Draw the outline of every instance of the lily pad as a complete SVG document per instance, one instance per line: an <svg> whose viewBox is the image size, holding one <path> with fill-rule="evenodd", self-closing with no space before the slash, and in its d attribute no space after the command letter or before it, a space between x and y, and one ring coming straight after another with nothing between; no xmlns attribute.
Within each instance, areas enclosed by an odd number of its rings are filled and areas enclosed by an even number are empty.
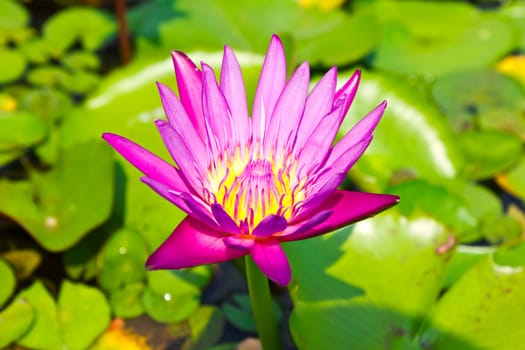
<svg viewBox="0 0 525 350"><path fill-rule="evenodd" d="M362 188L369 191L383 191L395 174L401 171L410 173L414 176L424 178L435 183L439 183L460 175L463 164L463 159L450 127L434 105L421 99L413 89L400 79L386 75L363 71L360 86L349 112L340 129L340 135L345 134L359 120L373 109L385 98L389 103L382 119L374 133L375 137L367 150L352 169L350 175L358 184Z"/></svg>
<svg viewBox="0 0 525 350"><path fill-rule="evenodd" d="M382 26L382 34L380 42L371 59L371 64L376 68L407 74L440 75L459 70L488 68L496 62L501 57L512 50L516 45L516 39L512 27L507 21L489 13L484 13L467 3L430 1L426 2L414 1L392 2L380 1L375 3L378 16L383 17Z"/></svg>
<svg viewBox="0 0 525 350"><path fill-rule="evenodd" d="M26 112L0 113L0 166L5 164L10 161L19 157L27 149L37 144L43 140L47 133L47 128L45 124L41 119L34 115Z"/></svg>
<svg viewBox="0 0 525 350"><path fill-rule="evenodd" d="M355 224L349 239L342 245L329 243L338 236L347 237L348 229L343 229L329 236L289 244L286 249L290 259L297 284L291 289L295 305L290 321L292 334L299 348L362 349L388 348L388 344L414 332L418 327L418 323L431 307L438 296L451 250L439 249L447 240L447 230L435 220L423 217L413 220L398 216L392 211ZM304 297L313 294L315 289L319 289L318 278L323 278L323 290L339 289L339 293L329 292L324 299L321 292L314 292L320 295L315 299ZM311 259L319 255L326 256L322 266L315 266Z"/></svg>
<svg viewBox="0 0 525 350"><path fill-rule="evenodd" d="M188 320L191 331L192 342L191 349L194 350L203 350L207 349L221 339L225 325L225 321L224 316L219 308L207 305L206 305L200 307Z"/></svg>
<svg viewBox="0 0 525 350"><path fill-rule="evenodd" d="M29 62L37 64L44 64L48 62L50 54L49 49L45 41L39 38L34 38L25 42L18 46L20 51L26 58Z"/></svg>
<svg viewBox="0 0 525 350"><path fill-rule="evenodd" d="M171 323L180 322L186 319L197 310L200 304L199 295L193 292L182 293L171 290L166 290L164 294L160 294L147 287L142 296L142 301L144 309L149 316L157 322L166 323Z"/></svg>
<svg viewBox="0 0 525 350"><path fill-rule="evenodd" d="M98 56L93 53L89 51L82 51L78 50L69 53L63 57L62 63L69 68L78 70L81 69L98 69L100 66L100 60Z"/></svg>
<svg viewBox="0 0 525 350"><path fill-rule="evenodd" d="M42 88L44 89L32 89L21 95L19 98L20 109L26 110L36 115L37 115L50 124L59 120L66 115L68 111L72 108L71 98L62 92L54 89Z"/></svg>
<svg viewBox="0 0 525 350"><path fill-rule="evenodd" d="M500 15L504 17L511 21L518 33L519 40L518 44L521 51L525 51L525 3L516 1L505 4L499 12Z"/></svg>
<svg viewBox="0 0 525 350"><path fill-rule="evenodd" d="M0 2L0 45L3 45L11 39L13 34L20 30L24 30L30 18L29 11L23 6L19 2L11 0L4 0Z"/></svg>
<svg viewBox="0 0 525 350"><path fill-rule="evenodd" d="M145 244L140 235L131 230L121 229L111 235L102 250L100 256L101 269L98 278L100 286L105 290L109 292L114 292L119 289L123 288L127 285L142 282L145 278L146 273L144 266L147 256L147 252Z"/></svg>
<svg viewBox="0 0 525 350"><path fill-rule="evenodd" d="M497 72L488 71L478 71L460 72L442 77L436 81L433 87L432 94L439 105L449 119L451 124L457 132L482 128L490 128L513 132L525 137L525 122L518 116L525 103L525 92L523 88L517 81Z"/></svg>
<svg viewBox="0 0 525 350"><path fill-rule="evenodd" d="M460 134L458 138L466 160L466 165L464 171L464 175L468 178L477 180L490 178L499 173L508 169L518 161L522 153L522 142L520 138L514 134L495 130L482 130L480 131L471 131Z"/></svg>
<svg viewBox="0 0 525 350"><path fill-rule="evenodd" d="M503 188L510 193L524 200L525 200L525 157L522 155L518 162L511 168L507 171L498 175L496 178L497 183Z"/></svg>
<svg viewBox="0 0 525 350"><path fill-rule="evenodd" d="M132 318L137 317L144 313L144 308L141 301L143 292L146 286L142 283L135 283L133 284L127 284L124 288L114 291L110 294L109 301L112 312L115 316L125 318Z"/></svg>
<svg viewBox="0 0 525 350"><path fill-rule="evenodd" d="M60 335L60 327L57 315L56 303L50 294L41 282L38 281L33 283L30 287L22 291L18 296L18 300L24 300L32 306L34 310L35 318L31 328L24 334L22 338L17 341L18 344L28 348L47 350L52 350L61 348L62 343Z"/></svg>
<svg viewBox="0 0 525 350"><path fill-rule="evenodd" d="M33 308L24 300L15 300L0 312L0 328L3 332L0 332L0 347L4 349L10 344L13 343L23 335L30 328L34 318Z"/></svg>
<svg viewBox="0 0 525 350"><path fill-rule="evenodd" d="M83 47L89 50L95 50L99 48L115 33L116 27L115 21L106 13L95 8L83 7L69 7L69 8L59 12L49 19L43 26L43 36L47 43L52 46L57 53L61 55L69 48L74 45L77 40L81 42Z"/></svg>
<svg viewBox="0 0 525 350"><path fill-rule="evenodd" d="M61 334L63 341L63 347L73 350L80 350L87 349L108 326L110 322L110 309L104 295L99 289L85 285L64 281L62 285L58 299L58 316L60 323Z"/></svg>
<svg viewBox="0 0 525 350"><path fill-rule="evenodd" d="M86 71L79 70L74 72L60 83L67 90L72 93L77 94L85 94L92 91L97 86L100 81L100 77L95 73L90 72Z"/></svg>
<svg viewBox="0 0 525 350"><path fill-rule="evenodd" d="M108 237L109 233L103 228L97 229L84 237L76 244L64 252L63 257L63 264L66 272L70 278L77 280L81 279L86 281L94 279L97 275L99 271L99 253Z"/></svg>
<svg viewBox="0 0 525 350"><path fill-rule="evenodd" d="M26 62L25 58L19 51L12 49L0 48L0 62L2 62L2 65L0 65L0 83L7 83L15 80L21 77L25 70L26 66Z"/></svg>
<svg viewBox="0 0 525 350"><path fill-rule="evenodd" d="M513 349L520 346L525 325L525 320L522 316L525 311L525 273L522 268L515 268L495 264L490 256L485 258L462 277L440 300L433 311L429 321L419 336L425 343L434 348L451 350L460 349ZM449 335L454 333L455 337Z"/></svg>
<svg viewBox="0 0 525 350"><path fill-rule="evenodd" d="M14 291L16 286L16 280L15 275L11 267L4 259L0 259L0 280L3 287L0 291L0 307L7 301Z"/></svg>
<svg viewBox="0 0 525 350"><path fill-rule="evenodd" d="M32 184L22 181L15 182L5 181L0 181L0 212L11 218L23 227L46 249L53 251L61 251L72 246L92 229L104 222L109 216L112 208L113 190L113 170L112 157L108 148L100 142L92 142L76 146L64 151L56 167L52 170L43 174L32 172Z"/></svg>
<svg viewBox="0 0 525 350"><path fill-rule="evenodd" d="M66 80L70 79L70 75L64 68L56 66L40 66L30 71L27 77L29 82L35 85L49 87L57 87L63 84Z"/></svg>

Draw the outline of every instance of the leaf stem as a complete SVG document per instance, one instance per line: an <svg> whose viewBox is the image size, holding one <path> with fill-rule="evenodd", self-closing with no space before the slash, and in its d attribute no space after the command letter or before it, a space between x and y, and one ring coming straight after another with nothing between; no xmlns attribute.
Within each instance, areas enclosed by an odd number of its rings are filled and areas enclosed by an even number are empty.
<svg viewBox="0 0 525 350"><path fill-rule="evenodd" d="M282 350L282 345L276 320L273 308L268 279L260 270L249 254L245 258L245 262L249 294L252 308L257 330L262 346L263 350Z"/></svg>

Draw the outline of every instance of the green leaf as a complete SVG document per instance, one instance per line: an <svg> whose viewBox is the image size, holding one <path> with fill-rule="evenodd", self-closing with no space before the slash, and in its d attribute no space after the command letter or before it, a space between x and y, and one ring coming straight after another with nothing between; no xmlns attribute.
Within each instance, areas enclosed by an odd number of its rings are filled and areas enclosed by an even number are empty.
<svg viewBox="0 0 525 350"><path fill-rule="evenodd" d="M199 294L189 291L182 293L175 290L167 290L161 294L154 291L151 288L147 287L142 296L142 301L145 310L148 315L157 322L166 323L173 323L182 321L186 319L197 310L200 304L199 299Z"/></svg>
<svg viewBox="0 0 525 350"><path fill-rule="evenodd" d="M525 320L522 316L525 312L525 273L522 268L515 268L495 264L489 256L466 273L441 299L433 311L428 324L420 335L421 339L435 349L515 349L521 346Z"/></svg>
<svg viewBox="0 0 525 350"><path fill-rule="evenodd" d="M371 64L376 68L407 74L440 75L459 70L487 68L496 63L498 59L515 47L516 43L516 37L513 32L513 28L504 20L490 14L481 12L471 5L464 3L450 2L446 3L435 1L424 2L416 1L390 2L381 1L376 3L376 10L379 17L383 17L382 24L382 36L371 60Z"/></svg>
<svg viewBox="0 0 525 350"><path fill-rule="evenodd" d="M0 283L3 287L0 290L0 307L8 300L14 291L16 286L16 280L15 275L11 267L4 259L0 259Z"/></svg>
<svg viewBox="0 0 525 350"><path fill-rule="evenodd" d="M21 77L25 70L26 66L26 61L23 55L19 51L11 49L0 48L0 62L3 62L0 66L0 83L7 83L15 80Z"/></svg>
<svg viewBox="0 0 525 350"><path fill-rule="evenodd" d="M508 169L519 160L522 153L522 142L519 137L511 133L494 130L484 130L480 131L472 131L463 133L459 135L459 141L464 154L465 154L466 164L464 173L466 177L477 180L488 179L501 172Z"/></svg>
<svg viewBox="0 0 525 350"><path fill-rule="evenodd" d="M85 51L77 50L71 52L64 56L62 62L65 66L75 70L86 69L98 69L100 66L100 60L98 56L90 51Z"/></svg>
<svg viewBox="0 0 525 350"><path fill-rule="evenodd" d="M0 332L0 347L5 348L10 344L14 342L18 339L30 328L34 318L33 308L24 300L15 300L13 302L0 312L0 328L3 332Z"/></svg>
<svg viewBox="0 0 525 350"><path fill-rule="evenodd" d="M60 335L60 328L57 313L56 305L54 300L41 282L36 281L28 288L22 291L18 296L18 300L25 300L33 307L35 316L34 322L28 332L24 334L22 338L17 341L18 344L28 348L47 350L53 350L61 348L62 342Z"/></svg>
<svg viewBox="0 0 525 350"><path fill-rule="evenodd" d="M448 288L455 284L463 275L466 272L481 261L486 258L486 256L494 253L494 247L479 247L463 245L458 245L451 259L447 269L443 284L443 288Z"/></svg>
<svg viewBox="0 0 525 350"><path fill-rule="evenodd" d="M110 322L110 309L104 295L99 289L80 284L64 281L62 285L58 299L58 314L63 342L63 347L73 350L82 350L87 349L108 326Z"/></svg>
<svg viewBox="0 0 525 350"><path fill-rule="evenodd" d="M525 102L525 92L518 82L502 74L492 71L475 71L459 72L441 77L435 83L432 90L433 97L447 116L454 129L458 132L475 129L479 127L497 129L516 133L520 135L525 135L525 122L519 118L521 104Z"/></svg>
<svg viewBox="0 0 525 350"><path fill-rule="evenodd" d="M411 88L402 80L388 75L363 71L359 90L352 104L349 114L344 120L340 130L340 136L349 131L354 124L384 100L388 100L388 106L381 121L374 132L374 139L364 154L352 169L350 175L363 189L371 191L383 191L396 173L407 172L413 176L420 177L436 183L441 183L460 174L463 163L463 159L455 141L449 125L435 107L418 96L415 90Z"/></svg>
<svg viewBox="0 0 525 350"><path fill-rule="evenodd" d="M4 45L18 33L25 30L30 17L29 11L17 1L9 0L0 1L0 45ZM0 61L4 64L6 62Z"/></svg>
<svg viewBox="0 0 525 350"><path fill-rule="evenodd" d="M121 229L111 235L102 250L100 254L101 269L98 278L100 286L105 290L109 292L113 292L130 284L138 283L143 281L146 274L144 265L148 254L146 249L145 244L140 235L131 230L125 229Z"/></svg>
<svg viewBox="0 0 525 350"><path fill-rule="evenodd" d="M26 112L0 113L0 166L5 164L12 160L17 158L22 155L25 149L35 145L42 141L45 137L47 133L47 128L45 124L41 119L34 115Z"/></svg>
<svg viewBox="0 0 525 350"><path fill-rule="evenodd" d="M79 279L90 280L96 277L99 271L99 254L109 234L104 228L97 229L84 237L76 244L64 252L63 257L63 264L66 272L69 277L76 280Z"/></svg>
<svg viewBox="0 0 525 350"><path fill-rule="evenodd" d="M63 84L70 79L71 79L71 75L62 67L54 66L48 65L50 66L42 66L32 69L28 74L27 78L29 82L35 85L48 87L52 88L57 87Z"/></svg>
<svg viewBox="0 0 525 350"><path fill-rule="evenodd" d="M58 54L62 54L69 48L74 45L77 40L81 42L83 47L88 50L95 50L99 48L115 33L116 25L113 19L105 13L95 8L83 7L70 7L59 12L46 21L43 27L43 35L46 42L54 48Z"/></svg>
<svg viewBox="0 0 525 350"><path fill-rule="evenodd" d="M67 90L72 93L77 94L85 94L92 91L98 84L101 78L96 74L91 72L78 70L72 73L70 77L62 82L62 86Z"/></svg>
<svg viewBox="0 0 525 350"><path fill-rule="evenodd" d="M499 185L503 187L505 190L522 199L523 201L525 198L525 156L521 156L517 163L511 168L507 171L497 176L496 179Z"/></svg>
<svg viewBox="0 0 525 350"><path fill-rule="evenodd" d="M66 115L72 107L71 97L60 91L46 88L43 89L32 89L21 95L19 99L20 109L27 110L34 114L39 116L49 124L59 120Z"/></svg>
<svg viewBox="0 0 525 350"><path fill-rule="evenodd" d="M109 301L113 314L118 317L127 318L132 318L137 317L144 313L144 308L142 304L142 296L145 286L143 283L135 283L133 284L128 284L121 289L116 290L110 293Z"/></svg>
<svg viewBox="0 0 525 350"><path fill-rule="evenodd" d="M46 249L53 251L61 251L67 249L78 241L91 230L99 225L109 217L112 208L113 190L113 167L111 153L105 145L98 141L79 145L64 151L56 167L52 170L43 174L32 172L32 179L33 185L23 181L14 182L0 181L0 211L17 222L23 227Z"/></svg>
<svg viewBox="0 0 525 350"><path fill-rule="evenodd" d="M420 218L412 220L398 216L391 210L390 215L384 214L355 224L351 236L346 240L348 229L343 229L331 235L289 244L286 249L291 262L296 284L290 287L295 306L291 316L290 325L295 340L299 348L360 349L384 349L390 342L404 334L411 334L437 298L450 254L450 247L443 248L448 239L446 229L437 222L428 218Z"/></svg>
<svg viewBox="0 0 525 350"><path fill-rule="evenodd" d="M516 1L512 2L506 3L504 7L498 12L502 17L506 18L511 21L514 27L518 33L519 42L518 43L519 47L522 51L525 50L525 3Z"/></svg>

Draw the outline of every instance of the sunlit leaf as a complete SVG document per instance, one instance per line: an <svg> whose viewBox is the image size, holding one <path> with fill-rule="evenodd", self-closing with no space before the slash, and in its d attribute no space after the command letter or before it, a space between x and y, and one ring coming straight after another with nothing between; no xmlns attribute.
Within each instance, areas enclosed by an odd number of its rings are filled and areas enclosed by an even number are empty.
<svg viewBox="0 0 525 350"><path fill-rule="evenodd" d="M61 348L62 342L60 334L60 327L57 315L56 303L48 291L41 282L38 281L33 283L30 287L22 291L17 298L20 300L24 300L34 308L35 319L30 329L17 343L28 348L47 350L53 350Z"/></svg>
<svg viewBox="0 0 525 350"><path fill-rule="evenodd" d="M43 25L43 34L44 38L49 45L53 46L58 53L62 53L75 44L77 40L81 42L84 48L90 50L94 50L99 48L115 33L116 25L113 19L103 12L95 8L81 7L71 7L54 15Z"/></svg>
<svg viewBox="0 0 525 350"><path fill-rule="evenodd" d="M28 301L18 299L14 301L5 308L0 311L0 329L2 330L0 333L0 347L4 349L11 343L13 343L18 339L26 332L27 332L34 320L34 315L33 308L26 302Z"/></svg>
<svg viewBox="0 0 525 350"><path fill-rule="evenodd" d="M76 350L80 350L87 349L95 340L107 327L110 321L110 310L106 299L104 295L99 289L81 284L75 284L67 281L63 281L58 300L58 316L60 323L61 334L64 345L67 349Z"/></svg>
<svg viewBox="0 0 525 350"><path fill-rule="evenodd" d="M429 322L420 335L423 341L433 348L450 350L461 349L514 349L521 344L525 322L523 315L525 311L525 273L522 268L515 268L495 264L490 257L486 257L479 263L465 274L441 299L433 311Z"/></svg>
<svg viewBox="0 0 525 350"><path fill-rule="evenodd" d="M7 301L14 291L16 286L16 278L13 270L6 260L0 258L0 281L2 286L3 286L0 290L0 307Z"/></svg>
<svg viewBox="0 0 525 350"><path fill-rule="evenodd" d="M5 83L10 82L17 79L21 77L26 67L26 62L25 58L19 51L12 49L0 48L0 62L3 62L0 66L0 83Z"/></svg>
<svg viewBox="0 0 525 350"><path fill-rule="evenodd" d="M142 294L145 288L144 283L135 283L133 284L128 284L122 288L111 292L109 297L109 301L112 312L115 316L125 318L131 318L140 316L144 312L144 308L142 304Z"/></svg>
<svg viewBox="0 0 525 350"><path fill-rule="evenodd" d="M13 266L18 279L22 280L28 278L39 266L41 264L42 258L41 254L35 250L31 249L19 249L7 251L1 254L2 258L9 262ZM2 304L0 300L0 305Z"/></svg>

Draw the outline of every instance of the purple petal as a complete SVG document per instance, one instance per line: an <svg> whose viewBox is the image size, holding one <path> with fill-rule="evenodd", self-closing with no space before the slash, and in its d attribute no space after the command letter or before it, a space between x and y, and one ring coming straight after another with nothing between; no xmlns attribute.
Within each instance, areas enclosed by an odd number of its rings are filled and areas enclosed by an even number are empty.
<svg viewBox="0 0 525 350"><path fill-rule="evenodd" d="M239 144L244 149L246 139L248 141L249 121L248 110L244 83L241 70L237 59L230 47L225 46L224 51L221 69L220 80L220 87L228 104L231 114L232 122L235 128L232 128L234 139L234 145Z"/></svg>
<svg viewBox="0 0 525 350"><path fill-rule="evenodd" d="M251 249L250 253L254 261L264 274L273 281L282 286L286 286L289 282L291 278L291 269L287 258L277 239L270 238L265 240L257 240Z"/></svg>
<svg viewBox="0 0 525 350"><path fill-rule="evenodd" d="M272 114L276 103L286 83L286 63L284 51L281 41L276 35L273 35L263 64L260 76L255 95L252 116L252 125L256 138L260 138L264 137L264 131L267 128L268 120Z"/></svg>
<svg viewBox="0 0 525 350"><path fill-rule="evenodd" d="M320 118L326 115L332 110L336 84L337 82L337 67L332 67L315 86L307 98L304 113L298 128L297 138L294 148L297 153L304 145L306 141L319 124Z"/></svg>
<svg viewBox="0 0 525 350"><path fill-rule="evenodd" d="M206 135L205 131L201 100L202 96L202 80L201 73L192 61L183 52L175 51L171 53L174 66L180 98L183 105L188 114L193 125L200 137L202 141L206 140Z"/></svg>
<svg viewBox="0 0 525 350"><path fill-rule="evenodd" d="M204 162L207 161L209 155L205 148L205 144L201 142L200 137L179 99L170 88L157 81L157 85L163 107L169 123L177 132L187 140L191 140L191 148L195 158L200 159Z"/></svg>
<svg viewBox="0 0 525 350"><path fill-rule="evenodd" d="M342 98L343 98L345 102L343 111L343 115L346 115L355 96L359 84L360 78L360 73L358 69L349 79L341 89L337 91L334 100L337 101Z"/></svg>
<svg viewBox="0 0 525 350"><path fill-rule="evenodd" d="M325 221L332 213L332 210L324 210L316 213L311 217L306 220L301 222L294 225L289 225L282 235L276 236L279 240L283 237L294 235L298 235L308 231Z"/></svg>
<svg viewBox="0 0 525 350"><path fill-rule="evenodd" d="M221 228L228 232L236 234L240 234L240 228L235 222L228 214L221 205L217 204L212 204L211 207L212 212L215 219Z"/></svg>
<svg viewBox="0 0 525 350"><path fill-rule="evenodd" d="M235 249L246 250L250 250L253 246L255 242L254 238L249 238L233 236L229 236L225 238L224 239L224 243L228 246Z"/></svg>
<svg viewBox="0 0 525 350"><path fill-rule="evenodd" d="M272 150L281 150L287 144L292 145L295 140L295 136L297 132L297 128L302 117L308 92L309 78L309 67L307 63L303 63L295 72L285 87L277 102L265 131L264 144L265 155L270 155Z"/></svg>
<svg viewBox="0 0 525 350"><path fill-rule="evenodd" d="M141 178L142 183L143 182L156 192L166 199L171 202L184 211L189 214L193 214L191 210L180 196L174 196L172 192L176 189L171 188L163 183L149 177L145 176Z"/></svg>
<svg viewBox="0 0 525 350"><path fill-rule="evenodd" d="M208 132L208 136L211 142L210 134L217 138L219 145L223 146L231 142L231 121L229 108L223 95L219 88L212 68L203 63L202 65L203 75L203 93L202 97L203 103L203 111Z"/></svg>
<svg viewBox="0 0 525 350"><path fill-rule="evenodd" d="M387 104L386 101L384 101L372 111L364 117L355 125L352 128L334 147L328 163L340 157L345 152L354 145L370 136L377 125L383 114Z"/></svg>
<svg viewBox="0 0 525 350"><path fill-rule="evenodd" d="M102 137L106 141L118 152L135 167L141 171L145 175L165 184L171 188L178 191L187 191L188 189L176 168L162 159L135 143L121 136L109 133L104 133Z"/></svg>
<svg viewBox="0 0 525 350"><path fill-rule="evenodd" d="M223 242L224 234L211 228L195 219L187 216L168 238L148 259L146 263L147 268L151 270L162 269L177 269L221 262L237 258L246 254L248 252L229 247Z"/></svg>
<svg viewBox="0 0 525 350"><path fill-rule="evenodd" d="M261 238L265 238L270 236L276 233L284 231L287 226L287 221L284 217L276 215L269 215L260 222L255 228L252 233L254 237L255 236Z"/></svg>
<svg viewBox="0 0 525 350"><path fill-rule="evenodd" d="M198 190L202 187L199 180L203 178L203 169L206 169L206 165L203 163L203 159L195 158L198 156L193 153L191 144L187 144L185 139L176 131L172 128L170 124L163 120L156 120L155 123L163 140L163 141L172 157L181 170L187 182L191 184L194 189Z"/></svg>
<svg viewBox="0 0 525 350"><path fill-rule="evenodd" d="M316 236L333 231L339 228L374 215L398 203L399 197L387 194L378 194L362 192L343 191L337 190L331 196L316 208L320 212L328 210L332 210L332 215L324 221L309 231L296 234L283 236L280 240L284 242L304 239Z"/></svg>

